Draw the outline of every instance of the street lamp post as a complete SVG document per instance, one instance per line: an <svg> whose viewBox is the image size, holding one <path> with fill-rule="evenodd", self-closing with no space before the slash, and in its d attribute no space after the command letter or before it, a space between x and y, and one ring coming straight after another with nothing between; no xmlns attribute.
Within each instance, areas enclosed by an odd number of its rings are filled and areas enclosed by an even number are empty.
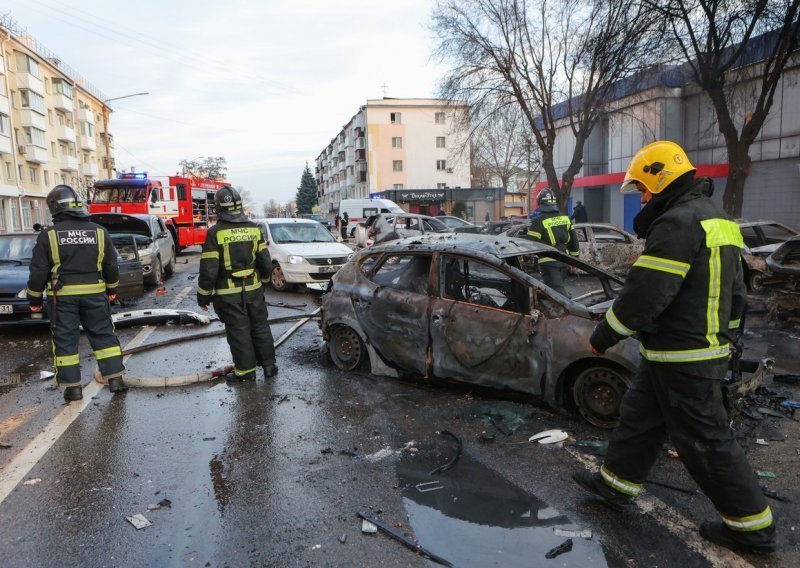
<svg viewBox="0 0 800 568"><path fill-rule="evenodd" d="M116 100L137 96L148 95L150 92L144 92L140 93L136 93L123 96L106 99L101 101L102 108L104 135L104 141L107 175L108 179L112 179L112 172L108 126L109 113L110 109L106 103Z"/></svg>

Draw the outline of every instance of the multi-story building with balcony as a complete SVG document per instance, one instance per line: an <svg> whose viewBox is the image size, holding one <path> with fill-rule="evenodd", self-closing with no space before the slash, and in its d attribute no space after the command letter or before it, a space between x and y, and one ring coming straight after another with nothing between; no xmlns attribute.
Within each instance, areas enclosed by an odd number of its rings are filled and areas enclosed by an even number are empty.
<svg viewBox="0 0 800 568"><path fill-rule="evenodd" d="M62 183L71 185L84 194L99 177L105 177L107 166L113 164L112 143L106 155L105 136L112 137L103 131L103 124L108 124L108 107L104 105L104 96L35 39L21 31L8 16L0 16L0 233L31 229L34 223L46 224L49 218L44 198L52 187Z"/></svg>
<svg viewBox="0 0 800 568"><path fill-rule="evenodd" d="M467 106L456 102L437 99L400 99L385 98L368 100L316 158L316 178L321 209L324 214L332 216L337 213L340 199L365 198L391 190L422 190L470 187L470 158L466 142L467 132L464 126L468 111ZM416 203L412 200L401 205L409 209L435 214L442 205L437 202Z"/></svg>

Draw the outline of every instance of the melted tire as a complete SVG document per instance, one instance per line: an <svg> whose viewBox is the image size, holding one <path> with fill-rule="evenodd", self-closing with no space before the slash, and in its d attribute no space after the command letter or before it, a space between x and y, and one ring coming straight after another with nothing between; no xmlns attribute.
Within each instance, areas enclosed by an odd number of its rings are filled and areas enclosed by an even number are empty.
<svg viewBox="0 0 800 568"><path fill-rule="evenodd" d="M338 326L332 330L331 337L328 344L331 358L334 364L340 369L344 371L350 371L355 369L361 365L365 359L366 353L366 349L359 335L352 328L345 326Z"/></svg>
<svg viewBox="0 0 800 568"><path fill-rule="evenodd" d="M630 378L628 374L613 368L604 366L593 366L581 372L578 376L573 387L573 397L580 413L588 422L601 428L611 429L617 426L619 422L619 415L622 399L630 384Z"/></svg>

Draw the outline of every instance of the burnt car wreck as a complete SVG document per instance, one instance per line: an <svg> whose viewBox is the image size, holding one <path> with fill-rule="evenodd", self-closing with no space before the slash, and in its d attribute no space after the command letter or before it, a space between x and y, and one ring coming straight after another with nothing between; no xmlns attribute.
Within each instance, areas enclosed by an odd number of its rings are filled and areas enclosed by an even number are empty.
<svg viewBox="0 0 800 568"><path fill-rule="evenodd" d="M796 237L786 241L781 245L770 255L765 259L766 275L762 281L765 289L769 294L767 305L771 319L800 321L800 237Z"/></svg>
<svg viewBox="0 0 800 568"><path fill-rule="evenodd" d="M321 326L333 362L344 371L368 364L372 374L391 376L421 376L428 380L447 379L535 395L556 408L576 409L591 423L605 428L616 425L620 402L639 360L638 342L628 338L599 358L589 351L589 337L596 323L610 306L623 283L619 279L545 245L522 239L464 234L444 234L400 240L362 250L333 278L331 288L322 300ZM540 259L549 258L574 266L566 282L571 299L549 288L538 277Z"/></svg>

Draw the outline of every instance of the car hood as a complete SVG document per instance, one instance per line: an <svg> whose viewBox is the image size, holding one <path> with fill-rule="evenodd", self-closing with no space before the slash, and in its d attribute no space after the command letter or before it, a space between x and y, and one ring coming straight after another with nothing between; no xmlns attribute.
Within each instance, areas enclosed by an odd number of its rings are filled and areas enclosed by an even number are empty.
<svg viewBox="0 0 800 568"><path fill-rule="evenodd" d="M150 227L147 222L131 215L110 213L97 213L90 216L92 222L94 222L106 228L112 234L136 234L151 237Z"/></svg>
<svg viewBox="0 0 800 568"><path fill-rule="evenodd" d="M766 256L770 254L775 251L775 250L784 243L774 243L772 244L766 245L758 247L749 248L750 254L762 256Z"/></svg>
<svg viewBox="0 0 800 568"><path fill-rule="evenodd" d="M27 263L22 265L14 265L2 263L0 266L0 294L15 294L27 286L29 274L29 266Z"/></svg>
<svg viewBox="0 0 800 568"><path fill-rule="evenodd" d="M276 250L283 254L289 255L308 256L348 256L353 252L349 247L337 242L328 242L326 243L317 242L313 243L288 243L282 244L274 243L268 247L272 250Z"/></svg>

